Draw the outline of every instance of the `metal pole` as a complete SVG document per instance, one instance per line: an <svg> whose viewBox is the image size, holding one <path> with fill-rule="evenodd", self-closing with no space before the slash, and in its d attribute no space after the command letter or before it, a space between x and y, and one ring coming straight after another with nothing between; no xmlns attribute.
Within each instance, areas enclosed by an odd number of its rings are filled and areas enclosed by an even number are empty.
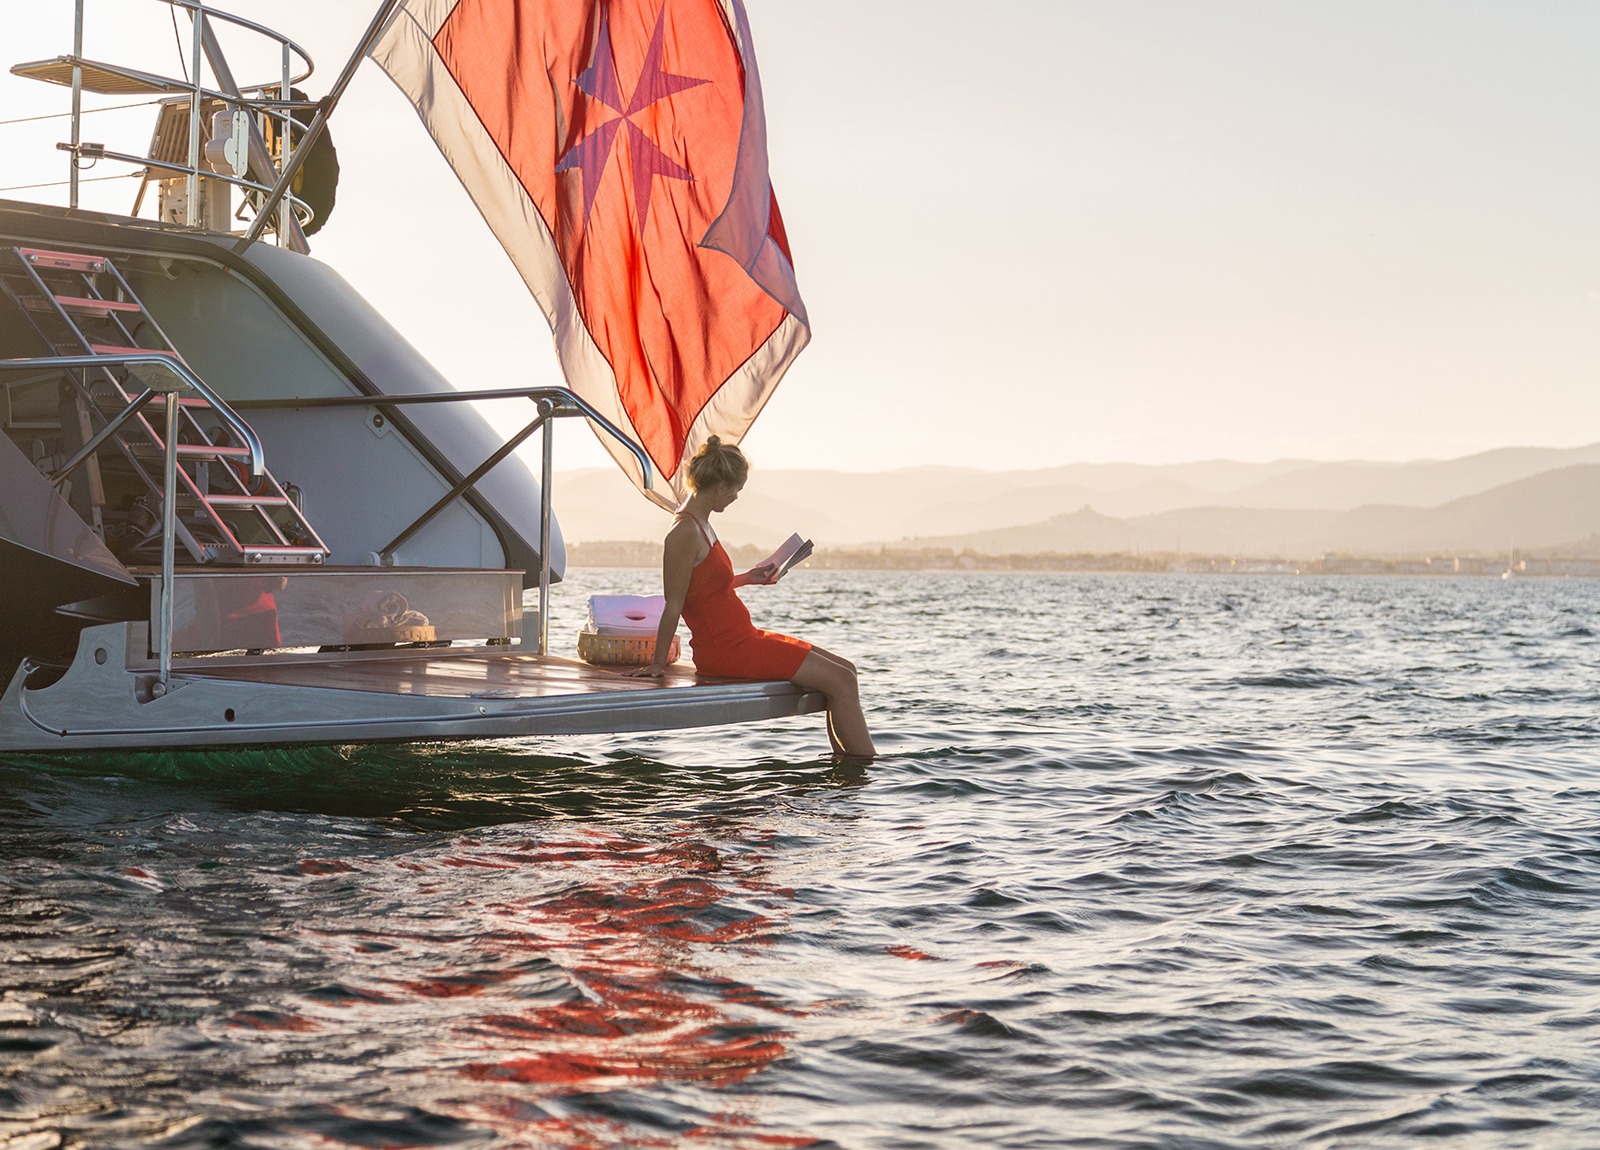
<svg viewBox="0 0 1600 1150"><path fill-rule="evenodd" d="M553 492L553 432L554 420L547 418L543 429L542 444L540 530L540 595L538 625L538 655L546 655L548 650L548 622L550 575L550 526ZM548 416L551 409L549 402L542 400L540 404L541 414Z"/></svg>
<svg viewBox="0 0 1600 1150"><path fill-rule="evenodd" d="M236 82L217 37L203 11L195 10L190 14L199 27L205 56L211 67L219 89L243 101L243 95ZM277 167L266 145L265 138L253 115L249 121L249 139L248 144L249 166L258 174L256 178L263 184L270 179ZM279 243L301 253L309 253L309 244L297 220L285 202L284 218L290 221L287 226L280 222ZM288 47L283 45L283 99L288 100L289 53ZM226 229L212 225L212 231Z"/></svg>
<svg viewBox="0 0 1600 1150"><path fill-rule="evenodd" d="M81 111L82 77L81 60L83 49L84 13L84 0L76 0L75 12L72 80L71 125L71 146L69 154L69 207L75 210L79 205L79 148L81 140Z"/></svg>
<svg viewBox="0 0 1600 1150"><path fill-rule="evenodd" d="M167 394L164 450L162 564L162 591L160 607L159 694L164 696L170 689L171 663L171 646L173 631L176 529L177 449L180 410L179 393L173 390Z"/></svg>
<svg viewBox="0 0 1600 1150"><path fill-rule="evenodd" d="M194 22L192 42L192 80L194 88L191 94L188 158L188 173L186 177L186 197L185 224L191 227L197 226L199 215L199 194L200 188L198 172L200 149L202 36L203 22L197 18Z"/></svg>
<svg viewBox="0 0 1600 1150"><path fill-rule="evenodd" d="M288 163L282 167L277 182L258 209L256 217L242 239L234 247L235 253L241 253L262 234L272 213L288 190L315 143L319 139L334 108L353 78L362 58L377 39L392 12L399 6L401 0L384 0L346 65L326 97L322 101L317 114Z"/></svg>
<svg viewBox="0 0 1600 1150"><path fill-rule="evenodd" d="M286 106L282 110L279 138L282 142L279 161L280 167L290 162L293 152L292 132L295 125L293 110ZM281 203L279 211L278 233L280 237L299 233L301 243L307 242L289 202L285 200ZM282 68L280 90L280 98L286 105L291 99L291 54L287 41L282 48Z"/></svg>
<svg viewBox="0 0 1600 1150"><path fill-rule="evenodd" d="M49 481L58 487L83 460L95 453L104 442L117 433L121 426L151 401L157 393L154 389L147 388L125 408L110 420L72 456L49 476Z"/></svg>

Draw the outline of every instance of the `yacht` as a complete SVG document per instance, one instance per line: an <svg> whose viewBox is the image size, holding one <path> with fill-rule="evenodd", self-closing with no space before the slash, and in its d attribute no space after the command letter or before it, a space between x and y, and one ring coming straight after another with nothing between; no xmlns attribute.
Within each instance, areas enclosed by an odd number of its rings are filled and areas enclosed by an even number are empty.
<svg viewBox="0 0 1600 1150"><path fill-rule="evenodd" d="M83 55L81 2L72 52L12 66L13 74L70 91L70 192L66 206L0 199L0 604L0 753L498 738L641 731L772 719L822 710L823 698L786 683L704 679L680 663L664 681L637 678L550 651L548 607L565 571L564 543L551 504L551 440L558 422L610 436L650 482L651 463L629 436L570 389L551 385L469 392L454 388L335 271L308 253L331 197L334 163L321 126L361 51L321 103L303 95L314 65L301 47L275 31L195 0L143 0L163 22L170 10L189 20L194 53L188 75L165 75ZM83 95L149 98L154 115L149 144L118 149L83 140ZM140 192L126 216L78 207L77 172L84 162L133 165ZM231 36L261 37L283 66L274 76L234 76L216 30L228 24ZM528 423L509 437L482 415L483 402L525 400ZM538 437L537 469L516 449Z"/></svg>

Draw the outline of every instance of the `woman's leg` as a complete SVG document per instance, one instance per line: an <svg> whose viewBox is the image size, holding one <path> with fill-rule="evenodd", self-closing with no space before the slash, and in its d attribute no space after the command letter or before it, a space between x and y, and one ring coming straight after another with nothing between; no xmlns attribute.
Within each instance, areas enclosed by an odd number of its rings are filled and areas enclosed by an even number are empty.
<svg viewBox="0 0 1600 1150"><path fill-rule="evenodd" d="M875 756L875 750L860 703L857 670L851 662L814 646L791 679L804 689L821 691L828 699L828 730L831 744L836 753L867 757Z"/></svg>

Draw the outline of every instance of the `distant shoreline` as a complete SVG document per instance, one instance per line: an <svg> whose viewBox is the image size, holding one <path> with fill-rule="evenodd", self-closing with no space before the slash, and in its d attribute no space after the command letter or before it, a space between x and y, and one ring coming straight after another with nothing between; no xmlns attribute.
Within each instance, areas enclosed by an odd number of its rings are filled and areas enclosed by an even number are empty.
<svg viewBox="0 0 1600 1150"><path fill-rule="evenodd" d="M1354 555L1326 555L1320 558L1244 557L1170 553L1044 553L993 555L970 551L882 547L861 549L819 548L803 567L818 570L1051 573L1056 572L1153 573L1239 575L1355 575L1441 577L1556 577L1600 578L1600 557L1529 555L1402 556L1386 558ZM657 568L660 563L660 542L603 541L568 545L567 566L578 568ZM736 567L754 565L766 557L768 549L751 545L734 545L727 549Z"/></svg>

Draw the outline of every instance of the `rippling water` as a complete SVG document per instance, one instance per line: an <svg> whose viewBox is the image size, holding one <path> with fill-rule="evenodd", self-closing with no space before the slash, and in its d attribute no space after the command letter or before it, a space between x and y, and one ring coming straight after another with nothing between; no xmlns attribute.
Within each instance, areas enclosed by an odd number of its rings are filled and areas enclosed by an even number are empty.
<svg viewBox="0 0 1600 1150"><path fill-rule="evenodd" d="M927 575L806 572L748 594L758 619L856 658L883 759L864 769L832 766L817 719L659 735L485 744L0 763L0 1147L117 1146L875 1147L1386 1147L1425 1139L1453 1147L1595 1147L1600 1135L1600 582L1550 581ZM553 636L569 645L588 592L649 590L649 573L578 571L560 595Z"/></svg>

